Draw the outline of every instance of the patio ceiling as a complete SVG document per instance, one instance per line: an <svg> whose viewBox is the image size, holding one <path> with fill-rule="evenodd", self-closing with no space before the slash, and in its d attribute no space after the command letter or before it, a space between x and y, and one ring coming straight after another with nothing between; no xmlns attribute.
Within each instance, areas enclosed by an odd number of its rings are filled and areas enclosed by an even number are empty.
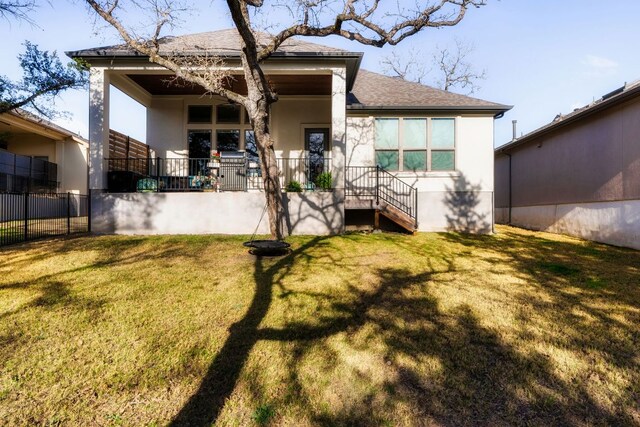
<svg viewBox="0 0 640 427"><path fill-rule="evenodd" d="M276 92L281 95L331 95L331 75L269 75L267 77L275 89ZM152 95L201 95L205 93L204 88L167 75L145 74L130 74L126 76ZM226 81L225 86L229 89L245 95L247 91L244 76L236 75Z"/></svg>

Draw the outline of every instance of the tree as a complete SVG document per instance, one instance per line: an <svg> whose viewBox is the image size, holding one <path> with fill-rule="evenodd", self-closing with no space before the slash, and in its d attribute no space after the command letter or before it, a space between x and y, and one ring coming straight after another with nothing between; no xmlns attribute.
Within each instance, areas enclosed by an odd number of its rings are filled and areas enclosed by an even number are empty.
<svg viewBox="0 0 640 427"><path fill-rule="evenodd" d="M34 9L36 5L34 0L17 0L13 1L0 1L0 17L8 21L11 18L17 20L22 20L31 23L33 23L29 16L29 15Z"/></svg>
<svg viewBox="0 0 640 427"><path fill-rule="evenodd" d="M381 64L385 73L392 76L424 84L432 74L438 74L431 79L434 85L446 91L458 90L470 95L479 89L477 81L486 79L486 70L476 71L467 59L474 51L474 45L456 39L454 49L448 48L439 49L432 56L432 68L428 68L420 58L426 57L423 53L417 50L410 51L406 56L401 56L395 51L381 60Z"/></svg>
<svg viewBox="0 0 640 427"><path fill-rule="evenodd" d="M57 113L51 106L56 97L64 90L84 87L87 82L85 68L80 62L76 61L64 66L58 57L56 52L42 51L35 44L25 41L25 52L17 56L23 72L22 80L15 82L5 76L0 76L0 114L19 108L25 108L34 110L43 115L50 118ZM28 14L36 7L35 1L0 1L0 17L6 20L10 18L26 21L33 24Z"/></svg>
<svg viewBox="0 0 640 427"><path fill-rule="evenodd" d="M403 6L401 2L385 3L381 0L292 0L288 2L275 2L267 4L262 0L226 0L227 9L242 41L240 57L244 77L247 83L247 94L243 95L226 88L222 83L227 76L217 65L224 62L224 58L203 56L187 58L161 54L159 39L164 27L175 22L176 16L185 7L169 0L147 0L144 4L137 0L86 0L87 4L102 18L116 29L128 47L147 57L152 62L160 65L175 73L177 77L202 86L211 94L215 94L242 105L246 109L254 132L262 170L271 235L279 240L284 237L284 217L273 138L269 126L270 105L278 101L278 97L268 82L261 65L289 38L297 36L309 36L324 37L333 35L356 41L362 44L378 47L397 44L424 29L454 26L462 20L469 7L478 7L485 4L485 0L442 0L410 2L412 6ZM251 18L258 15L273 16L274 9L285 9L288 13L292 22L276 31L265 45L257 41L257 29ZM139 36L131 24L127 25L120 16L128 9L141 6L156 20L149 36Z"/></svg>
<svg viewBox="0 0 640 427"><path fill-rule="evenodd" d="M51 107L56 97L64 90L84 87L87 83L85 68L78 62L73 62L64 67L56 52L41 51L38 46L25 41L25 52L18 57L23 73L22 79L16 83L5 76L0 76L0 114L19 108L33 109L42 115L50 118L56 115L56 110Z"/></svg>

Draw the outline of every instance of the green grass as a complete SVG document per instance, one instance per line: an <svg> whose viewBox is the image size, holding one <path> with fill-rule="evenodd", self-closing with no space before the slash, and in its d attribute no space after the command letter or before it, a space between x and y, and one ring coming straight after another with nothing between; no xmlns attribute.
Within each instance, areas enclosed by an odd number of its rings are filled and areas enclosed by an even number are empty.
<svg viewBox="0 0 640 427"><path fill-rule="evenodd" d="M424 234L413 236L386 234L291 238L293 253L281 258L254 258L242 245L243 237L204 236L148 237L101 236L33 242L0 249L0 420L7 425L312 425L594 425L631 425L640 423L640 253L559 236L500 227L498 235Z"/></svg>

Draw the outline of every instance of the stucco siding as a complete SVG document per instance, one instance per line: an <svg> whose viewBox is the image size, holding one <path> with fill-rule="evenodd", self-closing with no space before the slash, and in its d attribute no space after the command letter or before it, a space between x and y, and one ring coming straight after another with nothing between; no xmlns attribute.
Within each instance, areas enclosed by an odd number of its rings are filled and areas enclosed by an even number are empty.
<svg viewBox="0 0 640 427"><path fill-rule="evenodd" d="M47 156L49 162L56 162L56 152L55 141L43 136L32 134L19 133L12 136L9 140L7 148L11 153L28 156Z"/></svg>
<svg viewBox="0 0 640 427"><path fill-rule="evenodd" d="M521 146L509 150L512 156L512 206L525 206L631 200L640 198L640 99L608 110L600 114L587 117L578 122L532 140ZM503 196L508 190L508 173L499 172L496 168L496 180L497 206L504 206ZM496 162L509 161L501 154L496 152Z"/></svg>
<svg viewBox="0 0 640 427"><path fill-rule="evenodd" d="M489 233L493 231L493 192L446 191L418 192L418 230L425 232L455 231L469 233Z"/></svg>
<svg viewBox="0 0 640 427"><path fill-rule="evenodd" d="M147 111L147 144L151 146L158 156L165 158L189 156L188 149L187 134L188 130L212 130L212 147L215 147L215 129L250 129L249 124L245 122L244 113L241 117L241 123L235 124L229 123L215 124L215 106L224 103L218 98L213 99L194 96L172 96L153 100ZM331 128L331 99L327 96L320 96L314 97L307 96L303 97L283 97L272 106L271 127L275 143L276 154L280 157L300 157L304 149L304 128L316 126ZM189 105L212 105L214 118L211 124L188 123L186 110ZM241 131L241 149L244 149L244 135Z"/></svg>
<svg viewBox="0 0 640 427"><path fill-rule="evenodd" d="M456 171L420 172L393 172L398 178L416 188L418 192L418 231L438 231L455 230L471 232L491 232L493 227L493 116L456 116ZM350 166L375 166L375 117L354 115L347 118L347 161Z"/></svg>
<svg viewBox="0 0 640 427"><path fill-rule="evenodd" d="M83 194L87 194L88 190L88 169L87 165L88 157L88 146L72 142L63 142L64 158L64 163L62 169L57 172L62 175L62 179L63 185L60 191L66 191Z"/></svg>
<svg viewBox="0 0 640 427"><path fill-rule="evenodd" d="M303 98L304 99L284 98L280 100L272 106L272 125L275 141L275 147L277 155L281 157L289 157L293 158L300 157L305 148L304 141L304 128L318 126L329 128L331 127L331 101L329 97L319 97L319 99Z"/></svg>
<svg viewBox="0 0 640 427"><path fill-rule="evenodd" d="M146 143L153 148L157 156L165 158L188 156L188 148L184 126L184 103L182 98L175 98L177 99L154 100L149 108L147 108L147 139Z"/></svg>

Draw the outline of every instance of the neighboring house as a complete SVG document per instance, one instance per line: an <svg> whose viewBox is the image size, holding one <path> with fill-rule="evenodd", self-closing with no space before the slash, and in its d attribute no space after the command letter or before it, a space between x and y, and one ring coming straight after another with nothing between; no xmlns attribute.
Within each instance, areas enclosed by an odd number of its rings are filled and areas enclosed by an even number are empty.
<svg viewBox="0 0 640 427"><path fill-rule="evenodd" d="M493 225L493 121L510 107L391 78L360 69L363 53L346 51L298 40L289 40L262 66L280 98L272 107L271 126L280 167L282 188L296 180L306 191L284 195L288 230L295 234L328 234L341 232L350 225L375 225L390 220L411 231L458 230L490 233ZM170 72L120 45L67 53L73 58L83 58L91 66L90 123L90 187L92 191L92 226L94 231L124 233L253 233L266 201L260 190L262 183L251 127L242 108L216 96L206 96L202 88L177 81ZM109 154L109 89L112 84L147 108L147 142L153 155L147 158ZM245 84L239 62L240 41L235 29L163 39L160 51L183 55L206 52L223 55L230 66L238 65L227 84L240 92ZM269 233L266 219L258 226L259 233ZM222 159L211 158L211 152L220 152Z"/></svg>
<svg viewBox="0 0 640 427"><path fill-rule="evenodd" d="M625 86L604 96L591 104L566 115L559 115L550 123L495 150L496 212L497 222L538 230L567 234L610 244L640 249L640 81Z"/></svg>
<svg viewBox="0 0 640 427"><path fill-rule="evenodd" d="M88 167L87 163L89 144L86 139L61 127L21 109L17 109L0 115L0 192L68 192L87 194L88 186Z"/></svg>

